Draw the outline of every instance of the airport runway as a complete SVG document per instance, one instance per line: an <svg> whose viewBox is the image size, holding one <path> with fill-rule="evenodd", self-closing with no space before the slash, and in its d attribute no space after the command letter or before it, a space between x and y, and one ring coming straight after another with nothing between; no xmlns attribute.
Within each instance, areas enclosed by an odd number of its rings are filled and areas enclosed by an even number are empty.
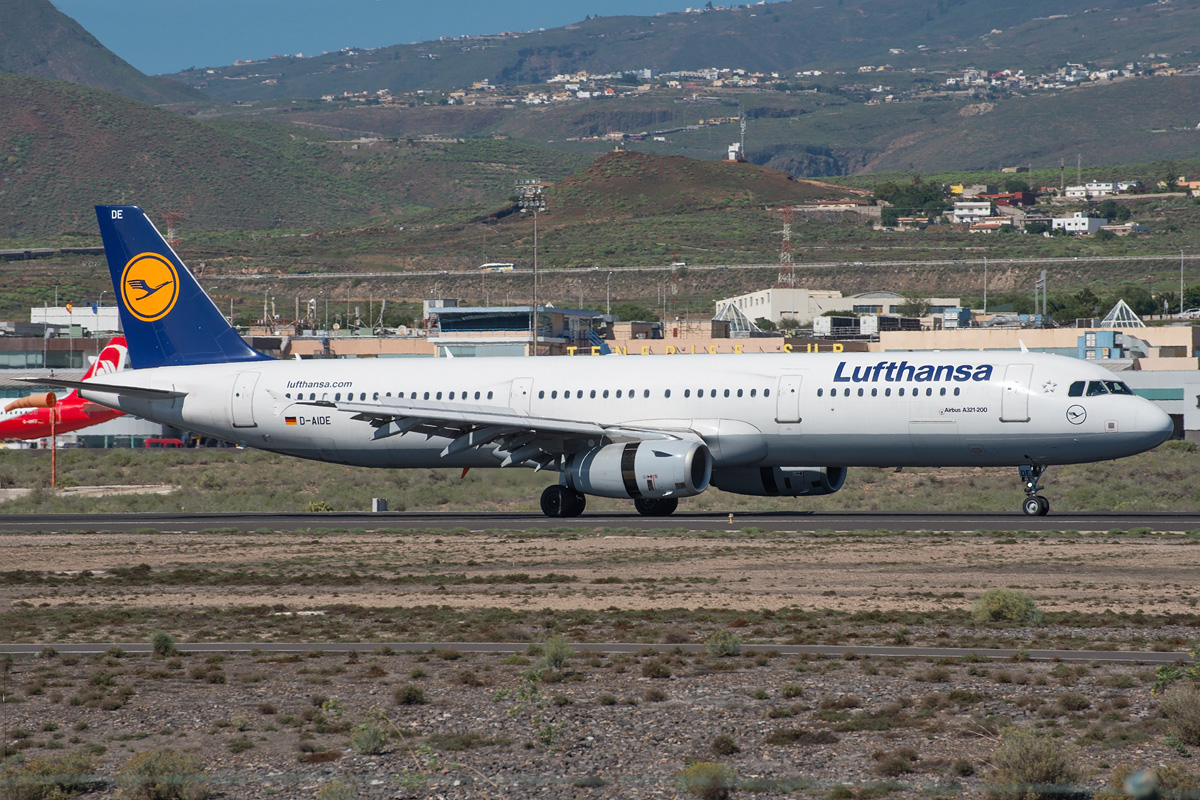
<svg viewBox="0 0 1200 800"><path fill-rule="evenodd" d="M17 514L0 516L0 532L127 531L139 530L188 531L234 530L239 531L275 531L353 529L511 531L575 530L593 532L633 530L737 531L748 528L777 532L834 531L1021 532L1071 531L1098 532L1143 530L1180 533L1200 530L1200 514L1144 513L1095 514L1087 513L1052 513L1045 517L1029 517L1022 514L895 513L875 512L785 512L747 513L678 513L668 517L646 517L634 513L595 513L567 519L550 519L538 513L495 513L401 512L367 513L229 513Z"/></svg>
<svg viewBox="0 0 1200 800"><path fill-rule="evenodd" d="M982 658L994 660L1073 661L1151 664L1191 663L1194 659L1186 652L1024 649L912 647L861 644L849 645L816 645L748 644L743 647L743 655L758 652L775 652L785 656L808 655L843 658L850 654L860 657L921 658ZM424 652L450 650L461 652L504 653L525 653L529 646L528 642L297 642L286 643L240 642L211 642L207 643L175 643L178 651L194 653L244 653L349 652L372 653L387 649L396 652ZM149 643L54 643L22 644L0 643L0 654L32 656L51 646L61 654L101 655L115 646L128 653L148 654L152 651ZM636 653L648 649L666 652L678 649L690 653L705 652L706 644L621 643L572 643L571 647L578 652L615 653Z"/></svg>

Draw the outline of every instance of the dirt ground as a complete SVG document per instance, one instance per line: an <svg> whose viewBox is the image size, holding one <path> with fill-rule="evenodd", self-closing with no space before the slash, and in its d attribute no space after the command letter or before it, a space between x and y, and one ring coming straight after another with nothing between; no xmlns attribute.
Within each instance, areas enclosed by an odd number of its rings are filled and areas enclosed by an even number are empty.
<svg viewBox="0 0 1200 800"><path fill-rule="evenodd" d="M967 608L985 588L1016 588L1033 595L1042 611L1189 614L1200 600L1200 540L1184 535L976 535L759 533L736 530L726 533L609 534L599 530L555 534L403 531L322 533L85 533L0 535L0 562L5 570L26 570L65 578L52 584L8 584L0 588L0 609L19 600L36 606L81 602L122 607L205 606L223 608L267 601L301 611L341 603L373 608L437 604L456 608L569 609L707 609L774 610L793 606L851 612L901 609L918 613ZM192 567L210 571L205 582L105 582L114 571L145 564L156 574ZM93 581L64 580L88 570ZM260 586L247 571L271 579Z"/></svg>
<svg viewBox="0 0 1200 800"><path fill-rule="evenodd" d="M395 531L0 534L0 632L7 641L149 641L152 631L166 631L178 641L528 641L525 656L382 650L357 657L314 650L301 654L62 655L17 658L5 674L0 724L13 773L37 758L88 751L94 780L87 796L116 797L115 780L134 754L171 748L199 757L214 796L229 798L623 798L704 796L682 783L695 761L720 764L737 797L809 797L824 800L983 796L1007 729L1033 731L1060 750L1075 771L1062 780L1095 793L1125 770L1167 766L1189 773L1189 753L1160 714L1153 667L1135 664L782 656L771 649L781 643L1054 644L1185 651L1196 644L1199 547L1186 535L775 533L735 530L723 534L568 531L549 534ZM1051 617L1042 626L977 626L968 613L983 589L1022 589ZM715 632L737 639L739 654L671 652L610 655L588 651L586 642L705 643ZM575 644L561 665L546 660L556 635Z"/></svg>

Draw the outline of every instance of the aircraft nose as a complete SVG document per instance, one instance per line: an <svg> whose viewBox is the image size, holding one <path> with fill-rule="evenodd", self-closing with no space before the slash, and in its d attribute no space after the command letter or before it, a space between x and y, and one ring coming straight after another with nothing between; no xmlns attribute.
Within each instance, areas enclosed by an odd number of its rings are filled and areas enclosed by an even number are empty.
<svg viewBox="0 0 1200 800"><path fill-rule="evenodd" d="M1169 439L1174 434L1174 423L1168 414L1158 407L1147 402L1144 407L1138 409L1136 420L1136 429L1145 436L1147 449L1155 447Z"/></svg>

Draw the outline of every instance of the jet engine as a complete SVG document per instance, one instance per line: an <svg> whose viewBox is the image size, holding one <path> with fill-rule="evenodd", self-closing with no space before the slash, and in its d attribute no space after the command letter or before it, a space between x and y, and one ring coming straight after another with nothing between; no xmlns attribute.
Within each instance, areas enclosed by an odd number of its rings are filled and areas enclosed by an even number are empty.
<svg viewBox="0 0 1200 800"><path fill-rule="evenodd" d="M611 444L574 455L567 462L565 471L569 485L586 494L616 498L655 499L698 495L708 487L712 471L712 457L707 446L699 442L679 440L643 441Z"/></svg>
<svg viewBox="0 0 1200 800"><path fill-rule="evenodd" d="M840 490L844 484L848 470L844 467L763 467L713 470L711 483L724 491L753 496L815 496L831 494Z"/></svg>

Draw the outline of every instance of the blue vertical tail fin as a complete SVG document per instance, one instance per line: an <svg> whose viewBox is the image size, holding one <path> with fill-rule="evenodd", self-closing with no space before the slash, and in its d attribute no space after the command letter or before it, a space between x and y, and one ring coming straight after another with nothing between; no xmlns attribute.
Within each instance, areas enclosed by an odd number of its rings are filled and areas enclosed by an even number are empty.
<svg viewBox="0 0 1200 800"><path fill-rule="evenodd" d="M248 345L220 312L170 246L138 206L97 205L96 212L127 344L130 364L136 369L175 365L188 365L266 360L270 358Z"/></svg>

